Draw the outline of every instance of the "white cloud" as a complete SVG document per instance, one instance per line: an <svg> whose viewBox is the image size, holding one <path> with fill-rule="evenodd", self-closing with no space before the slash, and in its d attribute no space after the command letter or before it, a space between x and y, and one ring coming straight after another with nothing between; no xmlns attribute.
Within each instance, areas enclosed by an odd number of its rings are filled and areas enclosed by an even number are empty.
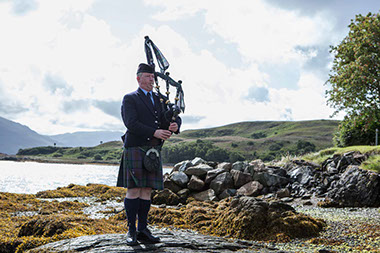
<svg viewBox="0 0 380 253"><path fill-rule="evenodd" d="M309 17L299 16L295 13L274 8L259 0L219 1L144 1L148 6L163 7L154 17L162 22L158 25L148 23L127 43L120 41L112 32L112 27L105 21L90 14L89 10L94 1L58 1L40 0L35 8L20 16L12 15L10 2L0 3L0 28L2 40L0 50L0 72L1 98L7 98L4 108L11 105L17 105L18 111L13 112L12 117L40 133L51 134L81 130L117 128L112 130L121 130L125 127L120 120L99 109L93 101L106 101L107 105L115 107L115 101L121 101L124 94L137 88L135 74L138 63L146 61L143 45L145 35L149 35L170 62L169 72L175 80L182 79L186 105L185 116L191 120L183 125L184 129L208 127L249 120L278 120L291 118L295 120L326 118L332 111L325 106L323 81L311 72L305 72L302 67L306 60L315 55L313 50L297 50L297 46L309 47L325 41L330 28L322 16ZM217 35L226 41L235 43L244 59L244 67L234 69L204 48L196 52L178 29L165 21L204 15L206 29L213 35ZM271 74L260 71L260 63L286 64L290 61L294 64L294 68L301 72L296 89L276 89L270 86ZM262 96L250 101L246 99L250 91L262 91ZM63 110L67 106L74 106L75 102L82 103L86 110ZM52 82L46 82L46 75L54 77ZM205 44L217 43L215 39L208 39Z"/></svg>
<svg viewBox="0 0 380 253"><path fill-rule="evenodd" d="M209 1L167 1L145 0L147 4L164 7L163 11L156 14L154 17L159 20L175 20L192 16L199 12L204 13L206 27L210 32L218 35L225 39L226 41L236 43L241 54L247 61L261 62L286 63L292 60L297 60L301 64L312 56L296 50L296 46L308 46L317 44L329 37L325 35L332 31L332 28L322 12L314 17L300 16L295 12L283 10L269 5L261 0L239 0L232 2L227 0Z"/></svg>

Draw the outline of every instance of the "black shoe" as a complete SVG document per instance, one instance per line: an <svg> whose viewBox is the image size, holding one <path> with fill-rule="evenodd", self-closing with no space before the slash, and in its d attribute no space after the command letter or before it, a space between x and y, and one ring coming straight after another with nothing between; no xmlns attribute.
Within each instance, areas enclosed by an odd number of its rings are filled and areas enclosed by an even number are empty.
<svg viewBox="0 0 380 253"><path fill-rule="evenodd" d="M126 238L127 244L127 245L132 246L134 246L138 244L137 239L137 235L136 231L131 231L129 230L127 234L127 240Z"/></svg>
<svg viewBox="0 0 380 253"><path fill-rule="evenodd" d="M142 241L146 241L154 243L156 243L160 242L160 238L156 236L153 236L151 232L148 228L146 228L142 230L137 232L137 239Z"/></svg>

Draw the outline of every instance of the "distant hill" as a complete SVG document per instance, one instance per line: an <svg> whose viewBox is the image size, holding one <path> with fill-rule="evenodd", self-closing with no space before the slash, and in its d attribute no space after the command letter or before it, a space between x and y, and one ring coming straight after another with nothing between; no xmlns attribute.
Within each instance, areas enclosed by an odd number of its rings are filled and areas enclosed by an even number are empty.
<svg viewBox="0 0 380 253"><path fill-rule="evenodd" d="M339 121L327 120L314 120L310 121L268 121L242 122L214 128L194 130L185 130L179 135L173 135L165 144L162 151L163 163L175 163L184 160L192 159L197 156L201 157L206 160L215 161L228 161L260 159L267 161L278 159L287 154L296 155L322 150L333 146L332 138L339 125ZM18 154L23 155L44 157L48 159L59 159L67 161L88 162L95 160L99 161L118 162L122 151L122 141L113 141L89 148L78 147L72 148L46 148L42 147L28 150L23 150Z"/></svg>
<svg viewBox="0 0 380 253"><path fill-rule="evenodd" d="M8 120L0 116L0 153L12 154L16 154L20 148L28 148L40 146L46 146L53 145L55 141L49 137L41 135L32 130L28 127L24 125Z"/></svg>
<svg viewBox="0 0 380 253"><path fill-rule="evenodd" d="M79 131L81 132L68 133L56 135L47 136L55 140L59 143L59 146L72 147L90 147L98 145L102 143L113 141L120 141L121 137L124 133L116 131L95 131L91 132Z"/></svg>
<svg viewBox="0 0 380 253"><path fill-rule="evenodd" d="M179 136L173 135L165 144L169 150L171 146L182 146L189 142L193 142L197 140L208 141L217 147L221 148L231 153L239 154L247 160L259 158L268 161L282 156L288 154L297 154L321 150L333 146L333 136L337 129L340 121L334 120L312 120L308 121L263 121L243 122L231 124L219 127L205 129L189 130L183 131ZM175 151L178 156L183 148L180 148ZM194 152L194 150L189 150L189 153Z"/></svg>

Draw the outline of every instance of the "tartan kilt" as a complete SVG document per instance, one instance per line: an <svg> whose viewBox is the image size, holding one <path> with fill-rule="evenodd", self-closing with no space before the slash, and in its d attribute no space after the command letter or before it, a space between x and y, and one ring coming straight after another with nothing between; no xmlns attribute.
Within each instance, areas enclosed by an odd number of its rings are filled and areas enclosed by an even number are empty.
<svg viewBox="0 0 380 253"><path fill-rule="evenodd" d="M163 177L162 160L158 170L152 172L148 172L144 167L143 162L144 156L146 151L152 147L148 146L144 146L142 147L130 147L124 148L119 170L117 184L118 187L133 188L150 188L159 190L163 190ZM154 147L161 152L160 148Z"/></svg>

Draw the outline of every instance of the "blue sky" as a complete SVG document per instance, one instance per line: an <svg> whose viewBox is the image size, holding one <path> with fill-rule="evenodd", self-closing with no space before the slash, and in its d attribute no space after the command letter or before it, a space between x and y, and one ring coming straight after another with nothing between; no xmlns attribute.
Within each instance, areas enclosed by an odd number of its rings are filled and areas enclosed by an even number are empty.
<svg viewBox="0 0 380 253"><path fill-rule="evenodd" d="M333 110L326 106L325 92L327 80L333 57L329 52L329 45L338 45L348 32L348 23L359 13L365 15L369 12L379 12L379 1L329 0L308 1L296 0L213 0L209 1L147 0L0 0L0 116L27 125L41 134L56 134L76 131L125 130L120 115L121 100L125 94L136 89L135 71L138 64L146 61L143 44L145 35L149 35L171 64L169 70L173 78L182 80L185 94L186 110L183 116L183 129L193 129L218 126L241 121L272 120L301 120L328 119ZM340 114L334 119L341 119L344 114Z"/></svg>

